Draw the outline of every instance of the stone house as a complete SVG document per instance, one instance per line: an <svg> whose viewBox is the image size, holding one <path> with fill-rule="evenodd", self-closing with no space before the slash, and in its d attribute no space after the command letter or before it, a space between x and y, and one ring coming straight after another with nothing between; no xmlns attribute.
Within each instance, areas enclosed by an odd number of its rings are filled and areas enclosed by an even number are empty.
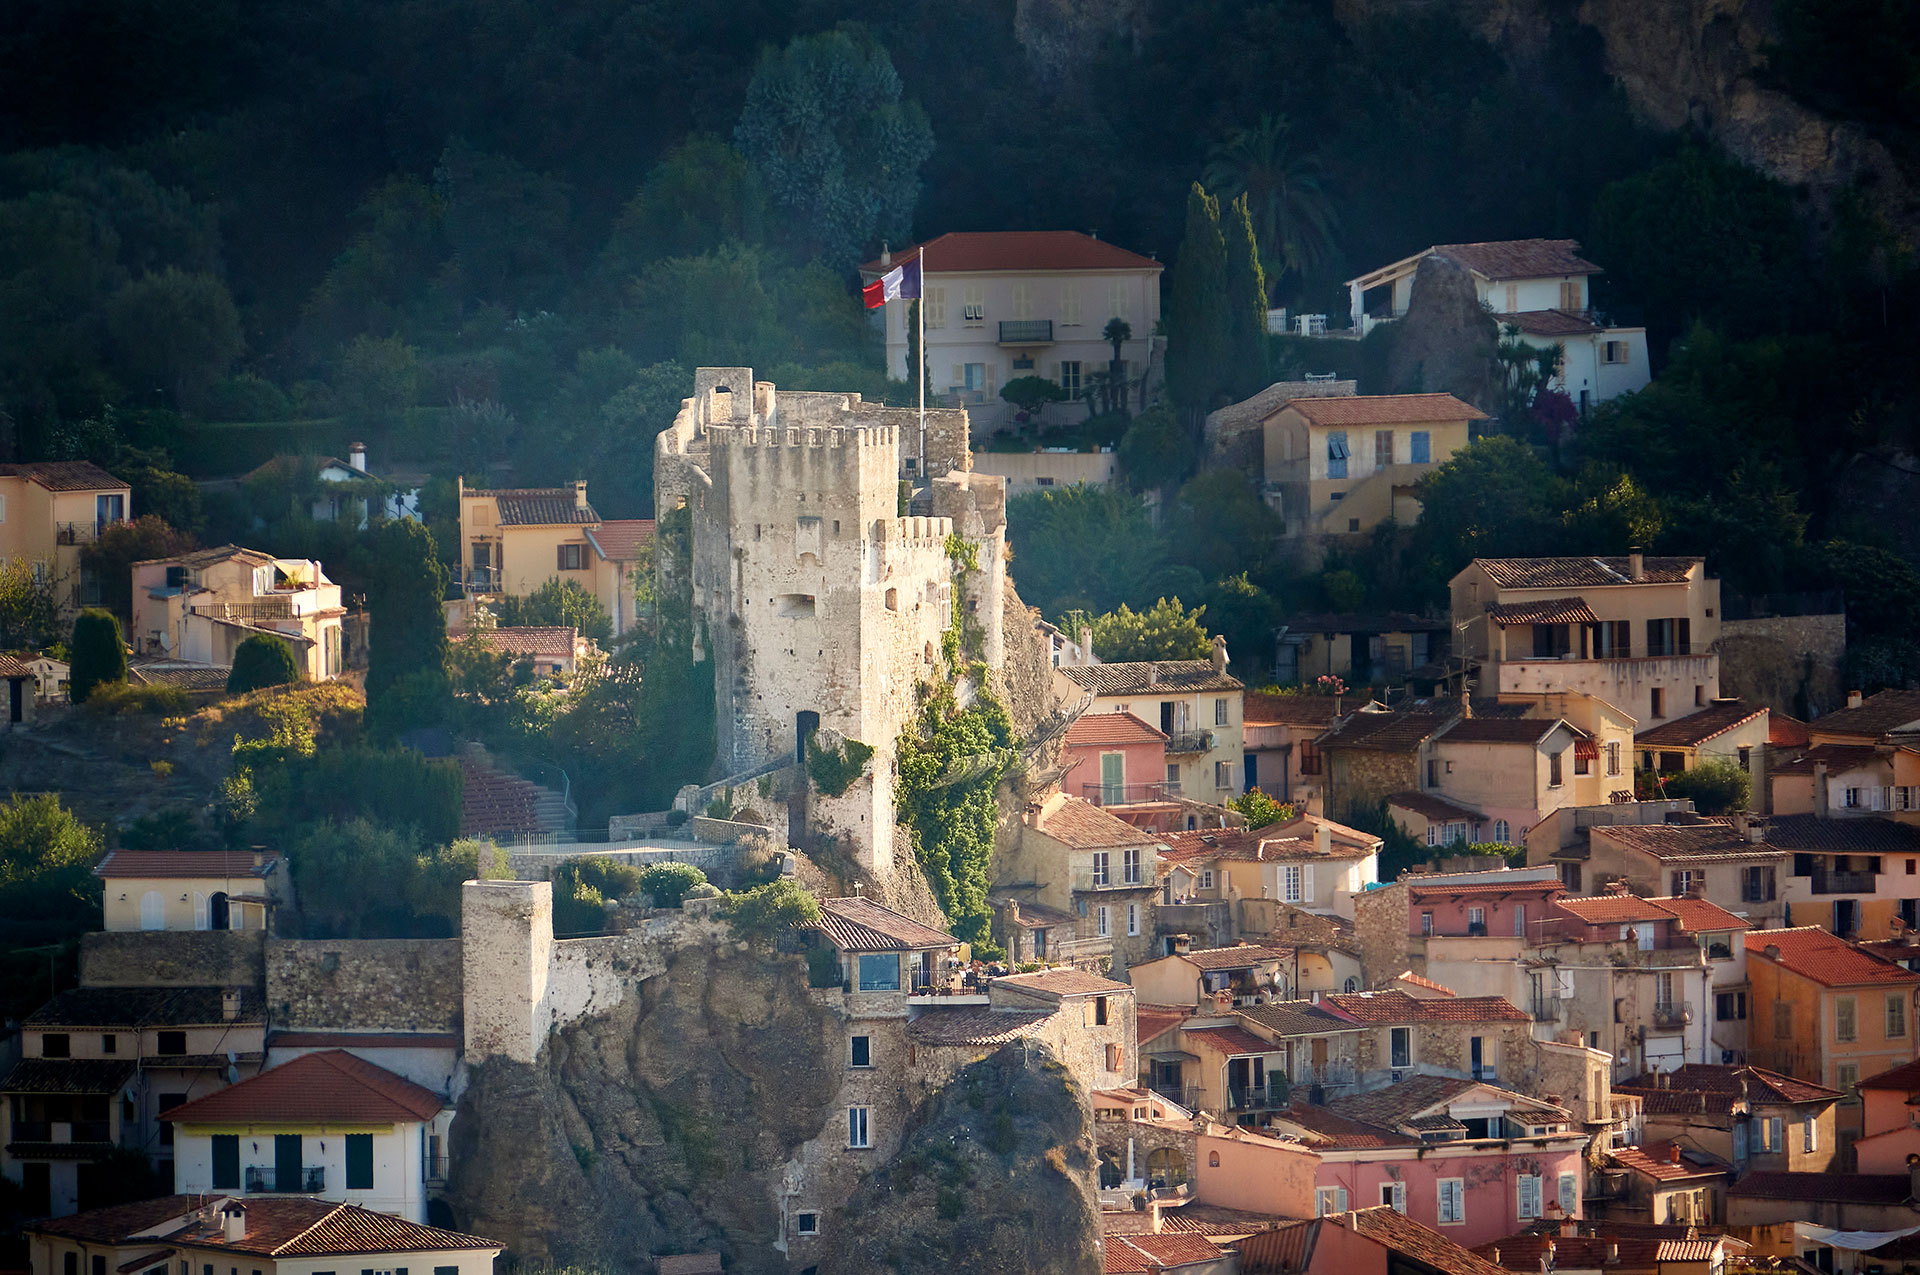
<svg viewBox="0 0 1920 1275"><path fill-rule="evenodd" d="M80 552L110 527L132 519L130 486L89 461L42 461L0 465L0 560L32 563L38 577L52 579L63 613L70 614L99 600L98 582L85 579Z"/></svg>
<svg viewBox="0 0 1920 1275"><path fill-rule="evenodd" d="M1633 716L1646 730L1712 707L1720 697L1718 656L1712 651L1720 630L1720 581L1705 575L1704 559L1693 557L1648 557L1636 552L1623 557L1476 559L1450 580L1452 621L1464 637L1458 653L1478 666L1482 690L1503 696L1577 691L1587 693Z"/></svg>
<svg viewBox="0 0 1920 1275"><path fill-rule="evenodd" d="M1018 898L997 895L990 897L989 902L994 914L993 931L1005 948L1008 961L1017 964L1029 962L1047 962L1057 953L1073 950L1072 945L1080 936L1082 918L1075 913L1032 901L1023 902Z"/></svg>
<svg viewBox="0 0 1920 1275"><path fill-rule="evenodd" d="M5 1125L0 1142L0 1171L22 1189L30 1216L62 1216L94 1205L99 1182L91 1168L119 1150L140 1153L164 1171L174 1153L173 1128L160 1119L161 1112L226 1087L229 1078L254 1074L264 1059L265 1009L254 987L80 987L61 993L22 1021L19 1059L0 1082Z"/></svg>
<svg viewBox="0 0 1920 1275"><path fill-rule="evenodd" d="M340 587L329 580L317 560L278 558L232 544L168 558L132 564L132 624L128 637L136 655L231 668L239 643L259 633L278 638L288 645L303 679L313 681L329 680L344 671L346 654L342 622L346 614Z"/></svg>
<svg viewBox="0 0 1920 1275"><path fill-rule="evenodd" d="M1138 1075L1136 997L1133 987L1077 969L1053 969L995 979L989 989L990 1007L997 1012L1045 1014L1048 1022L1038 1038L1046 1040L1088 1094L1131 1084Z"/></svg>
<svg viewBox="0 0 1920 1275"><path fill-rule="evenodd" d="M0 655L0 679L6 682L4 707L0 707L0 732L35 721L39 710L41 680L34 664L11 655Z"/></svg>
<svg viewBox="0 0 1920 1275"><path fill-rule="evenodd" d="M1748 1061L1836 1090L1842 1095L1835 1120L1840 1169L1851 1166L1852 1144L1864 1133L1858 1081L1910 1060L1914 1056L1916 995L1920 990L1920 975L1868 952L1817 927L1754 930L1745 935L1751 990Z"/></svg>
<svg viewBox="0 0 1920 1275"><path fill-rule="evenodd" d="M1232 1011L1244 1029L1272 1044L1272 1055L1266 1064L1270 1073L1286 1079L1289 1095L1319 1101L1330 1095L1351 1091L1360 1084L1360 1042L1367 1029L1349 1018L1322 1007L1323 999L1251 1004Z"/></svg>
<svg viewBox="0 0 1920 1275"><path fill-rule="evenodd" d="M460 548L457 577L470 607L503 596L526 597L547 583L572 581L594 595L608 611L616 637L629 630L636 619L635 591L639 575L650 569L655 532L654 520L603 520L588 500L586 480L557 488L503 489L467 488L462 479L457 482L460 517Z"/></svg>
<svg viewBox="0 0 1920 1275"><path fill-rule="evenodd" d="M1332 696L1246 692L1243 724L1244 786L1248 791L1257 788L1273 799L1306 812L1324 811L1324 768L1316 739L1331 725L1337 715L1339 700Z"/></svg>
<svg viewBox="0 0 1920 1275"><path fill-rule="evenodd" d="M1283 523L1283 536L1313 544L1366 533L1391 520L1405 526L1417 522L1421 510L1416 488L1423 478L1469 444L1473 423L1487 419L1485 413L1448 393L1293 398L1268 417L1263 424L1264 492Z"/></svg>
<svg viewBox="0 0 1920 1275"><path fill-rule="evenodd" d="M1335 723L1317 742L1327 770L1326 812L1334 818L1346 818L1381 806L1396 794L1421 790L1425 785L1425 762L1430 741L1461 716L1459 707L1442 702L1418 702L1408 707L1391 711L1360 710Z"/></svg>
<svg viewBox="0 0 1920 1275"><path fill-rule="evenodd" d="M1160 839L1079 798L1056 792L1026 811L1010 842L995 856L993 896L1037 904L1080 917L1079 935L1065 941L1049 939L1049 960L1073 963L1109 962L1116 973L1154 955L1156 876Z"/></svg>
<svg viewBox="0 0 1920 1275"><path fill-rule="evenodd" d="M1841 1094L1823 1086L1753 1066L1689 1063L1673 1070L1650 1073L1619 1082L1614 1088L1641 1098L1644 1135L1651 1140L1666 1140L1696 1148L1732 1165L1736 1173L1752 1171L1826 1172L1835 1154L1834 1107Z"/></svg>
<svg viewBox="0 0 1920 1275"><path fill-rule="evenodd" d="M1920 1058L1861 1080L1856 1088L1862 1103L1862 1135L1854 1147L1857 1168L1866 1173L1894 1173L1904 1171L1912 1161L1908 1158L1920 1153L1920 1124L1912 1114L1920 1105Z"/></svg>
<svg viewBox="0 0 1920 1275"><path fill-rule="evenodd" d="M1074 231L951 232L862 265L865 283L916 258L921 264L929 398L950 407L963 407L990 432L1012 425L1012 407L998 396L1008 380L1035 375L1055 383L1078 413L1094 373L1107 373L1114 353L1102 334L1111 318L1127 322L1132 334L1121 346L1121 376L1133 384L1150 371L1163 263ZM887 304L884 319L888 374L898 380L908 378L909 345L915 340L909 302Z"/></svg>
<svg viewBox="0 0 1920 1275"><path fill-rule="evenodd" d="M231 1193L240 1197L295 1194L360 1206L418 1223L427 1221L429 1196L444 1181L445 1163L441 1152L453 1115L450 1099L345 1052L336 1050L304 1054L245 1080L160 1113L174 1131L173 1188L181 1194Z"/></svg>
<svg viewBox="0 0 1920 1275"><path fill-rule="evenodd" d="M1466 270L1480 303L1492 312L1503 333L1508 326L1518 329L1517 341L1541 351L1559 346L1561 355L1552 386L1568 395L1583 414L1597 404L1644 387L1651 379L1645 328L1612 326L1592 308L1590 278L1602 269L1579 255L1577 241L1566 239L1527 239L1463 244L1437 245L1348 281L1354 335L1363 335L1379 324L1404 316L1410 304L1413 279L1424 259L1437 256Z"/></svg>
<svg viewBox="0 0 1920 1275"><path fill-rule="evenodd" d="M1061 666L1055 669L1056 683L1064 699L1087 699L1089 713L1132 713L1165 734L1165 795L1218 805L1242 793L1245 764L1243 702L1244 684L1227 673L1228 657L1223 639L1216 637L1210 660L1138 662Z"/></svg>
<svg viewBox="0 0 1920 1275"><path fill-rule="evenodd" d="M1522 1084L1533 1068L1530 1016L1503 996L1462 997L1436 994L1417 998L1401 990L1325 995L1318 1002L1325 1011L1364 1027L1356 1047L1355 1064L1361 1089L1400 1081L1416 1074L1439 1074L1491 1082L1502 1079Z"/></svg>
<svg viewBox="0 0 1920 1275"><path fill-rule="evenodd" d="M1662 1140L1635 1146L1615 1148L1605 1153L1603 1179L1607 1184L1607 1193L1593 1204L1597 1213L1615 1222L1667 1225L1699 1225L1719 1223L1726 1219L1726 1191L1732 1168L1726 1161L1678 1142Z"/></svg>
<svg viewBox="0 0 1920 1275"><path fill-rule="evenodd" d="M101 1208L28 1227L26 1233L31 1275L70 1275L82 1269L164 1275L177 1270L251 1270L266 1275L322 1275L340 1269L378 1270L429 1269L439 1275L490 1275L504 1246L496 1241L420 1224L361 1207L309 1198L181 1194Z"/></svg>
<svg viewBox="0 0 1920 1275"><path fill-rule="evenodd" d="M1619 882L1642 896L1693 894L1723 902L1755 925L1777 924L1785 915L1783 874L1788 866L1788 852L1769 841L1765 821L1739 814L1729 817L1703 817L1687 809L1634 810L1626 805L1595 818L1662 815L1664 822L1576 823L1571 842L1549 849L1552 837L1528 837L1530 866L1551 863L1560 868L1570 890L1601 890ZM1568 830L1564 821L1554 826L1562 834Z"/></svg>
<svg viewBox="0 0 1920 1275"><path fill-rule="evenodd" d="M92 871L103 883L103 931L140 930L267 930L275 910L290 899L291 887L282 857L275 851L133 851L111 850Z"/></svg>
<svg viewBox="0 0 1920 1275"><path fill-rule="evenodd" d="M1636 736L1634 743L1640 769L1662 775L1683 773L1709 758L1732 762L1749 773L1756 804L1767 791L1765 764L1770 728L1770 711L1765 705L1755 706L1738 699L1720 699L1703 711L1658 724Z"/></svg>

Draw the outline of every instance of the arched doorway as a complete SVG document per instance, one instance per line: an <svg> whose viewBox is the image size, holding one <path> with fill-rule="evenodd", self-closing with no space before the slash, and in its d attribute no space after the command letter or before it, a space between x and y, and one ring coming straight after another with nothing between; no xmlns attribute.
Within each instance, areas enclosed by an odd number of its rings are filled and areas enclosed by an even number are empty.
<svg viewBox="0 0 1920 1275"><path fill-rule="evenodd" d="M1150 1187L1156 1189L1177 1187L1188 1182L1188 1168L1184 1157L1178 1150L1171 1148L1159 1148L1150 1152L1147 1158L1146 1175Z"/></svg>
<svg viewBox="0 0 1920 1275"><path fill-rule="evenodd" d="M802 710L796 713L795 761L804 765L808 742L819 729L820 719L818 712L810 710Z"/></svg>
<svg viewBox="0 0 1920 1275"><path fill-rule="evenodd" d="M225 892L216 892L209 898L209 928L215 930L226 930L230 928L231 912L229 897Z"/></svg>

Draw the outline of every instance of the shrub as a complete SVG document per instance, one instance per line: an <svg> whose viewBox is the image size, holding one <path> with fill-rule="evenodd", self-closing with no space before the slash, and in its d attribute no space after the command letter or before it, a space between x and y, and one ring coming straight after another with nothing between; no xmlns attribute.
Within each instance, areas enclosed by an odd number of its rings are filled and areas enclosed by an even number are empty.
<svg viewBox="0 0 1920 1275"><path fill-rule="evenodd" d="M1734 760L1722 758L1702 759L1692 770L1664 777L1665 796L1676 798L1692 798L1697 811L1703 815L1716 816L1747 808L1751 797L1751 775Z"/></svg>
<svg viewBox="0 0 1920 1275"><path fill-rule="evenodd" d="M818 923L821 916L819 901L797 882L781 880L725 896L722 914L742 937L770 941L784 931Z"/></svg>
<svg viewBox="0 0 1920 1275"><path fill-rule="evenodd" d="M809 968L809 986L816 988L830 988L843 986L847 979L836 950L823 942L809 947L806 954Z"/></svg>
<svg viewBox="0 0 1920 1275"><path fill-rule="evenodd" d="M1295 807L1277 802L1256 787L1239 797L1229 800L1227 806L1245 816L1248 829L1260 829L1276 823L1291 821L1295 814Z"/></svg>
<svg viewBox="0 0 1920 1275"><path fill-rule="evenodd" d="M678 863L664 863L650 866L639 872L638 891L651 896L657 908L679 908L687 894L693 887L706 882L707 878L700 869L690 864Z"/></svg>
<svg viewBox="0 0 1920 1275"><path fill-rule="evenodd" d="M89 608L74 621L71 646L70 699L75 704L84 703L99 686L126 682L127 674L126 648L119 621L110 612Z"/></svg>
<svg viewBox="0 0 1920 1275"><path fill-rule="evenodd" d="M557 933L572 934L596 933L604 929L606 903L642 893L642 872L631 865L605 856L589 856L571 859L555 868L552 874L555 929Z"/></svg>
<svg viewBox="0 0 1920 1275"><path fill-rule="evenodd" d="M185 690L170 686L136 686L121 681L99 684L93 689L86 702L89 711L109 715L140 713L158 716L173 716L185 714L191 708L191 698Z"/></svg>
<svg viewBox="0 0 1920 1275"><path fill-rule="evenodd" d="M816 737L807 744L807 767L809 775L822 795L829 797L840 796L865 773L866 766L876 751L872 746L856 739L847 739L837 748L825 747Z"/></svg>
<svg viewBox="0 0 1920 1275"><path fill-rule="evenodd" d="M299 680L300 673L290 646L282 639L266 634L256 634L243 640L236 649L226 689L229 694L240 694L273 686L290 684Z"/></svg>

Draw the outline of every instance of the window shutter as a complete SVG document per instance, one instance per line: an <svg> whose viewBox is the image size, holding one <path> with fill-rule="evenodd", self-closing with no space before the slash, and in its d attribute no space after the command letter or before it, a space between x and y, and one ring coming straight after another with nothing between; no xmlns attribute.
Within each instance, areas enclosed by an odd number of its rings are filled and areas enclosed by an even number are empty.
<svg viewBox="0 0 1920 1275"><path fill-rule="evenodd" d="M1310 903L1314 901L1314 881L1312 865L1305 865L1302 869L1302 884L1301 893L1302 901Z"/></svg>
<svg viewBox="0 0 1920 1275"><path fill-rule="evenodd" d="M556 565L556 569L561 570L566 569L566 546L558 546L556 552L557 558Z"/></svg>
<svg viewBox="0 0 1920 1275"><path fill-rule="evenodd" d="M956 363L952 365L952 373L949 385L954 389L960 389L965 387L964 372L964 365Z"/></svg>
<svg viewBox="0 0 1920 1275"><path fill-rule="evenodd" d="M1407 1213L1406 1194L1406 1185L1404 1181L1394 1181L1392 1185L1391 1207L1396 1211L1402 1214Z"/></svg>

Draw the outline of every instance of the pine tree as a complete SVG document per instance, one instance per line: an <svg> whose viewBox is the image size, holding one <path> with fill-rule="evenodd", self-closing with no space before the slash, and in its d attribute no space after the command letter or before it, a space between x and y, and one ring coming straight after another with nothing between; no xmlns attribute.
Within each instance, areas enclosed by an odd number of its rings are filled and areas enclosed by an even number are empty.
<svg viewBox="0 0 1920 1275"><path fill-rule="evenodd" d="M1233 401L1242 400L1268 385L1268 345L1266 335L1266 288L1247 196L1243 194L1232 202L1224 219L1223 232L1225 247L1227 320L1229 327L1230 360L1227 366L1227 391Z"/></svg>
<svg viewBox="0 0 1920 1275"><path fill-rule="evenodd" d="M1167 379L1169 392L1182 409L1190 429L1195 429L1225 390L1230 344L1227 302L1227 271L1225 242L1220 227L1217 201L1196 182L1189 192L1186 229L1171 276L1168 321Z"/></svg>

